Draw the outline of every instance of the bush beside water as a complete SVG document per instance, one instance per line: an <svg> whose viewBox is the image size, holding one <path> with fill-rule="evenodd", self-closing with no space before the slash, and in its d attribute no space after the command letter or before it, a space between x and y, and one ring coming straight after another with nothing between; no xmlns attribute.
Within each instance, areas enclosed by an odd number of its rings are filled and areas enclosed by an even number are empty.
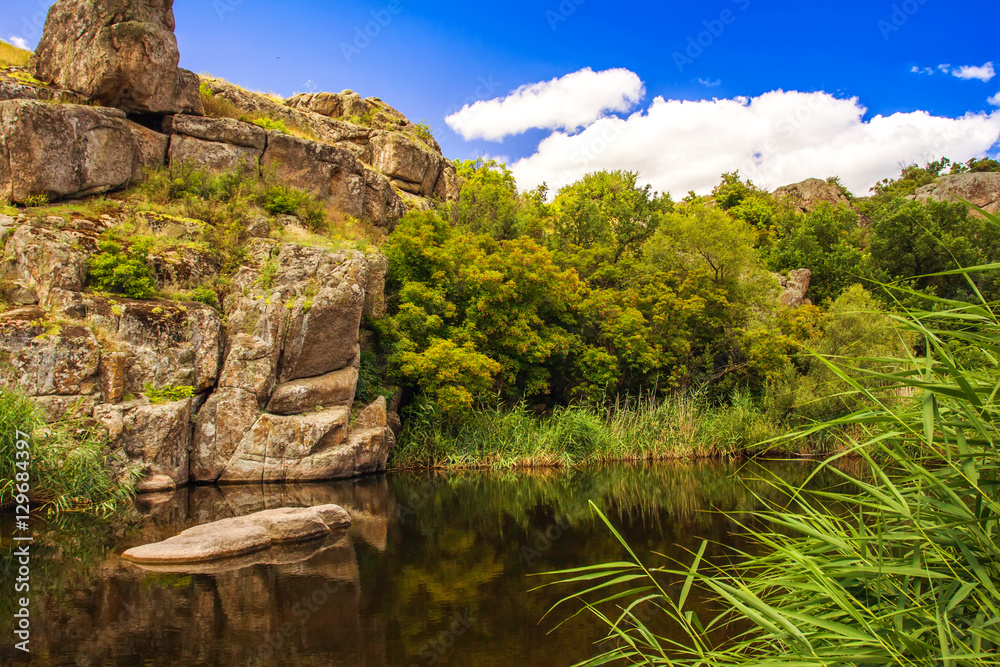
<svg viewBox="0 0 1000 667"><path fill-rule="evenodd" d="M98 514L111 514L130 503L138 471L122 459L116 458L105 442L71 415L58 423L46 425L38 405L15 389L0 389L0 507L12 506L17 495L17 473L24 473L24 466L18 467L18 462L24 460L16 446L19 432L29 435L29 472L30 496L33 509L43 508L53 511L86 511Z"/></svg>

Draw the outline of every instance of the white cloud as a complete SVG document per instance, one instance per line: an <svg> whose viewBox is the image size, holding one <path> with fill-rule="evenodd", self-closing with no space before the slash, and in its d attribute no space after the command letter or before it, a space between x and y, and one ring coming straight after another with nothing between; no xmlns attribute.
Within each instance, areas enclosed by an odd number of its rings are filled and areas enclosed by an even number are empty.
<svg viewBox="0 0 1000 667"><path fill-rule="evenodd" d="M707 87L717 87L721 85L721 79L712 80L708 80L701 78L697 78L694 80L698 83Z"/></svg>
<svg viewBox="0 0 1000 667"><path fill-rule="evenodd" d="M624 112L633 108L645 94L644 84L636 74L626 69L614 69L597 72L588 68L550 81L522 86L506 97L476 102L447 117L445 122L466 140L478 138L495 141L535 128L573 131L591 124L609 112Z"/></svg>
<svg viewBox="0 0 1000 667"><path fill-rule="evenodd" d="M745 98L692 101L668 100L657 96L647 110L637 112L626 119L613 117L600 119L575 136L557 131L540 143L535 153L511 165L520 187L528 190L545 180L554 191L592 171L604 169L625 169L640 172L641 179L656 189L682 195L690 190L705 194L717 184L721 173L736 169L759 184L771 188L813 177L840 176L848 187L861 195L882 178L898 174L900 163L924 162L945 155L959 162L985 154L1000 138L1000 112L971 114L958 118L935 117L922 110L864 119L865 109L856 98L838 99L824 92L806 93L778 90L750 99Z"/></svg>
<svg viewBox="0 0 1000 667"><path fill-rule="evenodd" d="M17 36L11 36L8 38L9 43L19 48L26 50L30 50L27 42L24 38Z"/></svg>
<svg viewBox="0 0 1000 667"><path fill-rule="evenodd" d="M933 75L935 72L934 68L926 67L913 66L910 71L913 73L925 75Z"/></svg>
<svg viewBox="0 0 1000 667"><path fill-rule="evenodd" d="M950 64L939 64L937 69L946 74L949 73L951 66Z"/></svg>
<svg viewBox="0 0 1000 667"><path fill-rule="evenodd" d="M976 79L985 82L992 80L996 75L993 63L988 62L981 66L962 66L952 71L953 75L958 78L968 80Z"/></svg>
<svg viewBox="0 0 1000 667"><path fill-rule="evenodd" d="M1000 91L998 93L991 97L986 100L992 105L1000 107Z"/></svg>

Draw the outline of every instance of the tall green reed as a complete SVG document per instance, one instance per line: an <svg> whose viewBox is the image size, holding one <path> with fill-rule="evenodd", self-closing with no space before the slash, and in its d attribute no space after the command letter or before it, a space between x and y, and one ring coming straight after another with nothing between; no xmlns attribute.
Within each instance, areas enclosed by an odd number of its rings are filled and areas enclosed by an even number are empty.
<svg viewBox="0 0 1000 667"><path fill-rule="evenodd" d="M114 457L104 441L82 420L69 417L55 424L46 424L37 405L31 399L15 389L0 389L0 508L12 505L17 494L17 474L27 472L29 476L30 497L33 509L42 509L55 513L80 511L101 515L111 514L128 505L134 494L134 484L139 472L135 466ZM16 446L18 432L29 435L29 459L19 458Z"/></svg>

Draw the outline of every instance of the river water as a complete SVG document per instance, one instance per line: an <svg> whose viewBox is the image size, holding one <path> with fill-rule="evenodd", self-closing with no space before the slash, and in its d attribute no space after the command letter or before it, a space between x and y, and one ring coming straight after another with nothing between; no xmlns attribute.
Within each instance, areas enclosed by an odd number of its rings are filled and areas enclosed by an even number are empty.
<svg viewBox="0 0 1000 667"><path fill-rule="evenodd" d="M544 667L570 665L593 654L604 629L587 614L557 628L574 608L545 612L569 590L556 588L531 589L553 579L531 575L625 558L625 551L589 506L592 500L612 521L636 552L655 565L663 561L654 552L681 559L708 539L708 558L719 558L723 546L747 547L736 526L771 493L768 477L803 481L814 468L809 462L784 462L762 464L678 463L534 472L396 473L346 482L291 486L196 487L161 496L143 496L137 504L138 516L131 526L112 526L82 517L65 517L56 524L34 519L35 547L32 568L31 665L324 665L430 667L438 665ZM118 555L131 546L164 539L190 526L270 508L338 503L353 515L350 532L272 556L280 564L197 568L183 572L148 571L121 561ZM24 663L9 650L13 567L10 542L3 542L2 664ZM0 535L11 536L10 517L3 517ZM830 477L820 476L817 485L830 485Z"/></svg>

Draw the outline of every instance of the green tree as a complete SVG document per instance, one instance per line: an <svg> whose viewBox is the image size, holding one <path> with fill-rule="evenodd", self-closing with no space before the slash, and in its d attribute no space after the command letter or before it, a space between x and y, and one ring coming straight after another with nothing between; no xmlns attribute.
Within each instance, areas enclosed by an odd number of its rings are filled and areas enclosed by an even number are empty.
<svg viewBox="0 0 1000 667"><path fill-rule="evenodd" d="M795 269L806 268L812 271L810 294L812 300L818 303L828 299L834 299L847 287L862 280L871 273L865 254L866 234L859 224L859 215L847 207L835 207L825 202L806 215L792 214L786 223L788 227L775 242L768 255L768 265L773 271L785 272Z"/></svg>
<svg viewBox="0 0 1000 667"><path fill-rule="evenodd" d="M653 192L650 185L638 186L638 173L623 171L602 171L589 174L579 181L560 190L553 204L555 236L562 246L570 245L586 248L599 244L611 246L611 261L616 264L626 252L633 252L656 231L664 214L673 209L673 203L669 195Z"/></svg>
<svg viewBox="0 0 1000 667"><path fill-rule="evenodd" d="M499 239L511 239L521 234L521 207L513 174L505 165L493 160L478 160L456 161L456 166L461 185L458 199L445 205L443 210L449 222L456 226L476 233L487 234Z"/></svg>
<svg viewBox="0 0 1000 667"><path fill-rule="evenodd" d="M965 204L935 201L921 202L893 198L875 210L872 216L872 232L870 251L874 266L893 280L911 280L917 290L931 289L948 298L966 298L969 289L967 281L961 276L932 276L928 274L994 262L1000 252L1000 230L980 218L970 216Z"/></svg>
<svg viewBox="0 0 1000 667"><path fill-rule="evenodd" d="M460 346L453 341L434 338L425 349L419 352L412 351L404 352L400 358L400 371L417 386L424 396L434 401L443 415L456 416L490 394L495 376L501 369L500 365L485 355L477 352L471 342Z"/></svg>

